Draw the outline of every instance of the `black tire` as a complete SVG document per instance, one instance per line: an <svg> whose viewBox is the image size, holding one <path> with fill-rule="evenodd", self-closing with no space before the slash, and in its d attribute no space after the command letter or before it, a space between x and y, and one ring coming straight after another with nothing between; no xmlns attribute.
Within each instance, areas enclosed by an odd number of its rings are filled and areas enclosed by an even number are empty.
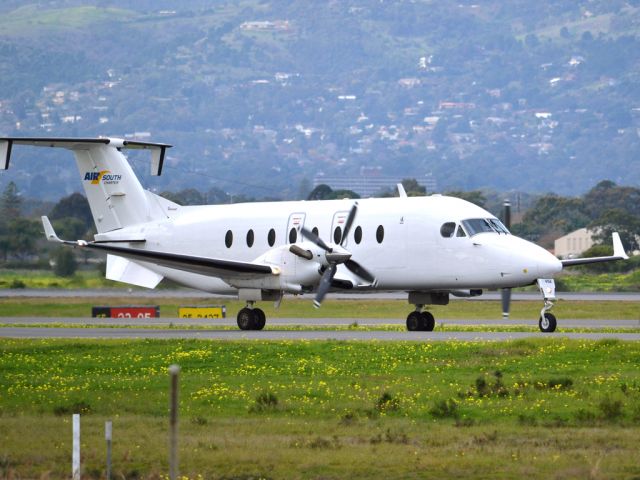
<svg viewBox="0 0 640 480"><path fill-rule="evenodd" d="M256 308L252 311L255 317L255 321L254 328L256 330L262 330L266 324L266 316L263 310L259 309L260 308Z"/></svg>
<svg viewBox="0 0 640 480"><path fill-rule="evenodd" d="M549 333L556 331L557 322L556 318L553 314L549 313L545 313L543 318L542 315L539 320L539 327L542 332Z"/></svg>
<svg viewBox="0 0 640 480"><path fill-rule="evenodd" d="M256 318L254 311L248 308L243 308L238 312L237 319L237 324L241 330L252 330L255 328Z"/></svg>
<svg viewBox="0 0 640 480"><path fill-rule="evenodd" d="M430 312L426 311L421 313L422 326L421 330L426 331L433 331L435 326L435 321L434 317Z"/></svg>
<svg viewBox="0 0 640 480"><path fill-rule="evenodd" d="M406 322L407 330L412 331L420 331L422 326L422 320L420 312L415 311L408 314Z"/></svg>

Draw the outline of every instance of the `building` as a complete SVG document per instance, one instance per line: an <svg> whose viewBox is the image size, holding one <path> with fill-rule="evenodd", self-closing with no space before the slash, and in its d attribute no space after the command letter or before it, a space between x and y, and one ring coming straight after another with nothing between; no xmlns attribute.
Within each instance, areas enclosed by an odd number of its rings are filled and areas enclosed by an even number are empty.
<svg viewBox="0 0 640 480"><path fill-rule="evenodd" d="M585 228L581 228L555 240L554 245L554 249L556 257L565 258L576 256L580 256L585 251L595 244L593 237L594 232Z"/></svg>
<svg viewBox="0 0 640 480"><path fill-rule="evenodd" d="M314 188L321 184L325 184L329 186L334 190L350 190L365 198L377 195L384 191L395 191L397 184L402 182L407 176L402 177L381 175L382 169L379 167L362 167L359 176L354 177L342 176L326 176L322 174L316 175L313 180L313 184ZM437 185L436 180L430 172L422 178L417 179L420 184L426 187L428 194L436 192Z"/></svg>

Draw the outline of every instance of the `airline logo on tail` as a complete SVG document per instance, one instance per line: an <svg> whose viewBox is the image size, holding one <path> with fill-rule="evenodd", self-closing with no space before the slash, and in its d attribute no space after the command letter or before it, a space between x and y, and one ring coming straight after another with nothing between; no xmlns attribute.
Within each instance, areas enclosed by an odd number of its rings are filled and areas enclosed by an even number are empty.
<svg viewBox="0 0 640 480"><path fill-rule="evenodd" d="M86 181L90 181L94 185L98 185L101 181L105 184L117 184L122 179L122 175L117 174L113 174L108 170L103 170L99 172L86 172L84 179Z"/></svg>

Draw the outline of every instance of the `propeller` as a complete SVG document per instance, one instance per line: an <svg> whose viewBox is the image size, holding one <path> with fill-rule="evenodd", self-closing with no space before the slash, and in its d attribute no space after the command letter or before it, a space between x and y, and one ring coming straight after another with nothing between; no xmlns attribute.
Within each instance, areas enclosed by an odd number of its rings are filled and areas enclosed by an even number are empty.
<svg viewBox="0 0 640 480"><path fill-rule="evenodd" d="M301 232L303 236L326 252L325 257L329 265L323 274L318 287L314 305L317 309L320 306L330 287L337 271L337 265L342 264L353 273L359 277L371 283L375 283L375 278L368 270L358 263L351 259L351 253L347 251L344 247L357 213L357 202L352 206L345 223L342 238L340 244L331 246L324 242L317 234L302 227Z"/></svg>
<svg viewBox="0 0 640 480"><path fill-rule="evenodd" d="M511 292L511 288L502 288L501 290L502 310L504 319L508 319L510 314ZM508 229L512 228L511 227L511 205L509 199L505 199L503 206L504 207L503 214L503 222Z"/></svg>

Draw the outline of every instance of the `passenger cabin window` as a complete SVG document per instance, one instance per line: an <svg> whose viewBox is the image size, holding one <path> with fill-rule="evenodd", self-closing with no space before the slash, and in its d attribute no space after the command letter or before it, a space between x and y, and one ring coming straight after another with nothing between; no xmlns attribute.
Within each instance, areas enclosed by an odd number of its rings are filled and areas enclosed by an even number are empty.
<svg viewBox="0 0 640 480"><path fill-rule="evenodd" d="M382 225L379 225L376 231L376 239L379 244L380 244L383 242L384 238L384 229Z"/></svg>
<svg viewBox="0 0 640 480"><path fill-rule="evenodd" d="M449 238L453 236L456 229L456 223L454 222L447 222L442 225L440 231L442 237Z"/></svg>
<svg viewBox="0 0 640 480"><path fill-rule="evenodd" d="M276 238L276 234L274 229L273 228L269 230L268 235L268 245L271 247L273 247L275 243Z"/></svg>
<svg viewBox="0 0 640 480"><path fill-rule="evenodd" d="M229 230L226 232L225 239L225 244L227 248L230 248L232 246L233 240L233 234L231 230Z"/></svg>
<svg viewBox="0 0 640 480"><path fill-rule="evenodd" d="M337 226L334 231L333 239L335 244L340 244L340 243L342 239L342 232L341 227Z"/></svg>
<svg viewBox="0 0 640 480"><path fill-rule="evenodd" d="M297 231L295 228L291 228L290 232L289 233L289 243L295 243L297 240Z"/></svg>
<svg viewBox="0 0 640 480"><path fill-rule="evenodd" d="M247 245L250 249L251 248L254 242L254 233L252 229L251 229L247 232L246 241Z"/></svg>
<svg viewBox="0 0 640 480"><path fill-rule="evenodd" d="M480 218L476 219L468 219L461 222L469 236L473 236L477 234L492 232L502 234L509 234L508 229L497 219L493 218L485 219Z"/></svg>
<svg viewBox="0 0 640 480"><path fill-rule="evenodd" d="M354 232L354 239L356 243L356 244L360 244L362 240L362 228L359 226L357 226Z"/></svg>
<svg viewBox="0 0 640 480"><path fill-rule="evenodd" d="M319 231L317 227L313 227L313 229L311 231L313 234L319 237Z"/></svg>

